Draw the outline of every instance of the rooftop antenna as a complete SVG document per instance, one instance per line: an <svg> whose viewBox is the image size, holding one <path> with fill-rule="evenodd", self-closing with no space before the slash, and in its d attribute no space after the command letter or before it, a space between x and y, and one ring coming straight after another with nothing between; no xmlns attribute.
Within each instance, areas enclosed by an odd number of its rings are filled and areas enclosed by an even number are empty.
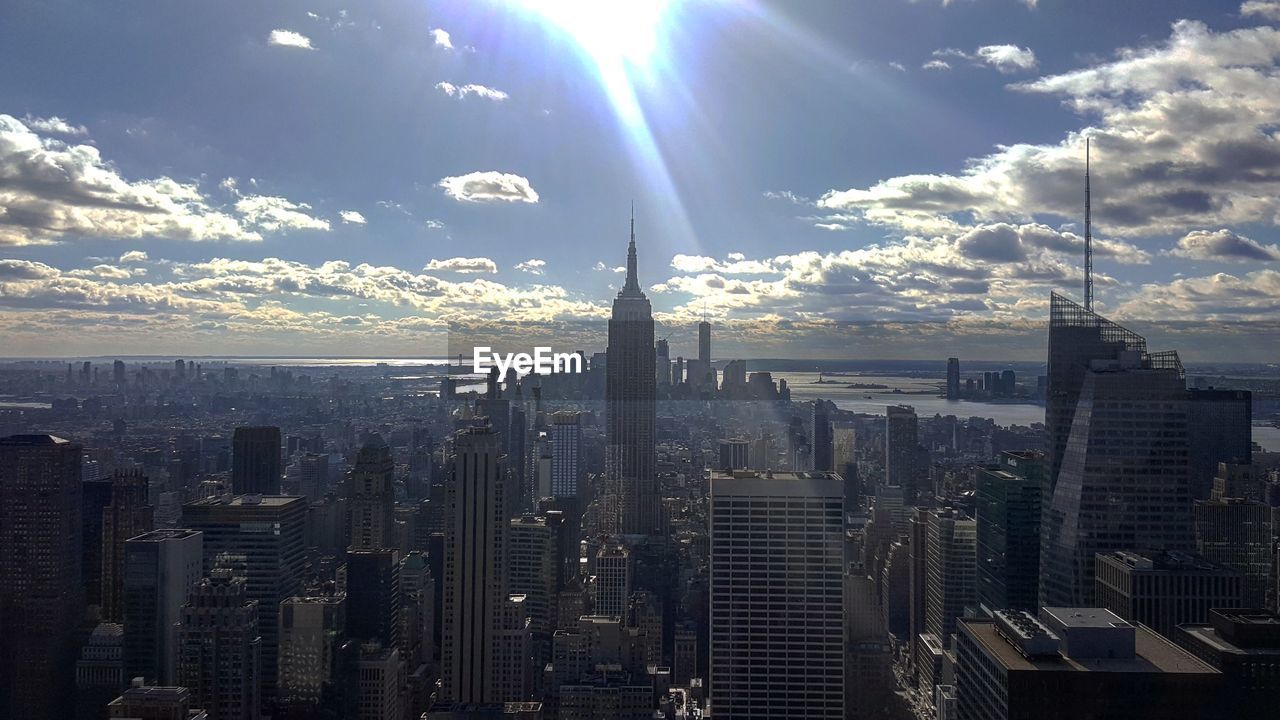
<svg viewBox="0 0 1280 720"><path fill-rule="evenodd" d="M1090 139L1086 136L1085 215L1085 309L1092 312L1093 308L1093 267L1091 221L1090 161Z"/></svg>

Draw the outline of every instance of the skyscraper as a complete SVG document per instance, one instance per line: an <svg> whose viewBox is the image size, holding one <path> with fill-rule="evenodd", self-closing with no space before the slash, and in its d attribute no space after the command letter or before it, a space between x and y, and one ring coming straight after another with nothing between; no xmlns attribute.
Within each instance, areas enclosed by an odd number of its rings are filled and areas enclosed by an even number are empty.
<svg viewBox="0 0 1280 720"><path fill-rule="evenodd" d="M580 417L577 412L561 411L552 414L552 422L550 430L551 458L551 496L557 498L577 498L582 470L580 460L582 437Z"/></svg>
<svg viewBox="0 0 1280 720"><path fill-rule="evenodd" d="M918 440L918 420L913 408L906 406L890 406L886 408L885 461L885 481L887 485L901 487L907 504L914 504L919 493L917 486L919 473L916 464Z"/></svg>
<svg viewBox="0 0 1280 720"><path fill-rule="evenodd" d="M928 547L926 565L925 630L938 638L946 645L950 636L955 632L956 621L965 616L965 608L974 605L976 522L961 512L945 508L929 512L927 516Z"/></svg>
<svg viewBox="0 0 1280 720"><path fill-rule="evenodd" d="M261 639L257 631L258 603L249 598L246 581L235 566L243 562L243 558L223 555L221 562L193 588L189 600L183 607L178 631L179 643L178 681L180 686L191 690L194 704L205 709L211 720L256 720L259 716L259 680Z"/></svg>
<svg viewBox="0 0 1280 720"><path fill-rule="evenodd" d="M281 605L279 634L278 707L285 717L317 717L327 687L335 682L346 625L346 598L342 595L287 598Z"/></svg>
<svg viewBox="0 0 1280 720"><path fill-rule="evenodd" d="M398 550L352 550L347 553L347 634L350 639L363 643L377 643L387 647L394 647L399 643L400 621L400 591Z"/></svg>
<svg viewBox="0 0 1280 720"><path fill-rule="evenodd" d="M281 472L281 436L279 427L264 426L260 427L236 427L233 438L232 475L232 486L234 494L278 494L280 490Z"/></svg>
<svg viewBox="0 0 1280 720"><path fill-rule="evenodd" d="M597 553L595 563L596 575L594 583L595 615L614 617L622 617L626 611L628 599L631 593L633 570L631 552L623 545L611 544L600 548Z"/></svg>
<svg viewBox="0 0 1280 720"><path fill-rule="evenodd" d="M1188 404L1182 367L1176 353L1147 353L1145 339L1055 294L1052 298L1049 346L1049 396L1046 413L1049 436L1050 485L1047 506L1042 510L1041 605L1082 607L1093 606L1095 553L1124 549L1189 550L1194 546L1188 455Z"/></svg>
<svg viewBox="0 0 1280 720"><path fill-rule="evenodd" d="M670 385L672 381L672 370L671 361L669 353L669 344L666 338L661 338L656 341L656 353L655 372L658 385Z"/></svg>
<svg viewBox="0 0 1280 720"><path fill-rule="evenodd" d="M388 549L396 546L395 539L394 504L395 500L394 479L394 466L389 447L377 437L360 449L355 464L347 481L346 491L350 516L350 546L352 550L369 550Z"/></svg>
<svg viewBox="0 0 1280 720"><path fill-rule="evenodd" d="M734 718L775 718L779 717L844 718L843 493L843 482L832 473L712 473L710 479L710 670L712 715ZM763 581L759 578L786 578L785 582Z"/></svg>
<svg viewBox="0 0 1280 720"><path fill-rule="evenodd" d="M122 622L122 612L121 597L124 581L123 573L125 544L127 540L150 530L154 527L154 510L148 503L148 479L139 472L116 472L112 478L112 499L103 511L102 520L102 596L103 620L110 622ZM155 678L148 678L148 683L159 684Z"/></svg>
<svg viewBox="0 0 1280 720"><path fill-rule="evenodd" d="M463 703L498 702L496 683L498 657L496 632L507 597L505 578L508 522L505 512L505 470L498 437L487 426L463 429L455 439L453 477L448 489L448 511L445 546L442 682L441 699Z"/></svg>
<svg viewBox="0 0 1280 720"><path fill-rule="evenodd" d="M705 319L698 323L698 361L708 368L711 368L711 324Z"/></svg>
<svg viewBox="0 0 1280 720"><path fill-rule="evenodd" d="M990 612L1001 609L1036 610L1038 601L1041 500L1044 482L1044 458L1042 453L1022 452L1006 452L1001 456L999 467L979 469L976 479L976 534L977 551L976 600L979 606Z"/></svg>
<svg viewBox="0 0 1280 720"><path fill-rule="evenodd" d="M607 433L607 476L618 496L618 530L625 534L652 535L659 531L660 525L656 473L655 437L656 385L655 375L654 326L650 303L638 284L636 249L633 218L625 284L614 300L609 326L606 395Z"/></svg>
<svg viewBox="0 0 1280 720"><path fill-rule="evenodd" d="M74 662L76 657L75 634L83 612L81 568L81 516L80 445L52 435L15 435L0 440L0 638L5 650L0 651L0 716L16 720L68 717L72 711Z"/></svg>
<svg viewBox="0 0 1280 720"><path fill-rule="evenodd" d="M201 532L185 529L160 529L139 535L124 542L121 612L124 629L124 653L125 669L129 678L141 677L150 685L172 685L176 683L177 649L176 625L191 590L203 575L203 545Z"/></svg>
<svg viewBox="0 0 1280 720"><path fill-rule="evenodd" d="M958 358L952 357L947 360L946 381L946 396L948 400L957 400L960 396L960 362Z"/></svg>
<svg viewBox="0 0 1280 720"><path fill-rule="evenodd" d="M826 402L822 400L817 400L813 403L812 412L813 433L812 438L813 460L813 470L818 471L834 471L834 454L833 431Z"/></svg>
<svg viewBox="0 0 1280 720"><path fill-rule="evenodd" d="M1188 411L1189 460L1192 497L1197 500L1209 499L1219 462L1247 465L1252 463L1252 393L1244 390L1190 389Z"/></svg>

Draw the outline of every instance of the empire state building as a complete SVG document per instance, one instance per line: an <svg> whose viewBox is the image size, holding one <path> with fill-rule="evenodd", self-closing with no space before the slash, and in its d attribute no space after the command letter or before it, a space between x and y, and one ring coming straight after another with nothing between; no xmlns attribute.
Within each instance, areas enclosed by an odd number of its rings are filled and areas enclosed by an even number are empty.
<svg viewBox="0 0 1280 720"><path fill-rule="evenodd" d="M622 534L655 535L660 527L655 465L655 413L656 391L654 325L650 303L638 284L636 248L633 216L625 284L613 302L607 352L607 381L606 396L608 432L606 449L609 477L617 493L618 529Z"/></svg>

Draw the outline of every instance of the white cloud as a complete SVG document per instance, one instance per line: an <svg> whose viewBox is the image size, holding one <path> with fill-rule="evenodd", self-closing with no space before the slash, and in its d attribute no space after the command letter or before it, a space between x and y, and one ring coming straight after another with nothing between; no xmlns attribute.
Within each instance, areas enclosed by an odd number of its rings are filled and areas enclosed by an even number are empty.
<svg viewBox="0 0 1280 720"><path fill-rule="evenodd" d="M621 274L626 273L626 268L622 266L613 266L613 267L606 265L603 261L598 261L593 267L594 270L600 272L611 272Z"/></svg>
<svg viewBox="0 0 1280 720"><path fill-rule="evenodd" d="M149 258L148 253L144 251L132 250L134 251L128 251L119 256L118 262L123 263L133 263L146 262Z"/></svg>
<svg viewBox="0 0 1280 720"><path fill-rule="evenodd" d="M951 65L947 62L940 59L935 59L925 62L921 67L925 70L951 70Z"/></svg>
<svg viewBox="0 0 1280 720"><path fill-rule="evenodd" d="M1274 0L1249 0L1240 5L1240 13L1244 16L1254 16L1273 21L1280 21L1280 1Z"/></svg>
<svg viewBox="0 0 1280 720"><path fill-rule="evenodd" d="M979 47L976 52L977 57L983 62L995 68L1002 73L1010 73L1034 70L1037 66L1037 60L1033 51L1029 48L1021 48L1015 45L1007 44L991 45Z"/></svg>
<svg viewBox="0 0 1280 720"><path fill-rule="evenodd" d="M459 201L473 202L496 201L537 203L540 198L527 179L519 175L495 171L478 171L459 176L445 177L438 182L437 186L443 189L448 196Z"/></svg>
<svg viewBox="0 0 1280 720"><path fill-rule="evenodd" d="M893 61L888 63L889 67L900 72L906 72L906 67L900 62Z"/></svg>
<svg viewBox="0 0 1280 720"><path fill-rule="evenodd" d="M435 219L426 219L423 224L426 228L431 229L442 229L446 226L443 222Z"/></svg>
<svg viewBox="0 0 1280 720"><path fill-rule="evenodd" d="M515 269L535 275L543 275L544 273L546 262L540 259L529 259L515 265Z"/></svg>
<svg viewBox="0 0 1280 720"><path fill-rule="evenodd" d="M276 29L269 32L268 41L268 45L310 50L314 49L310 38L300 33L291 30L281 29Z"/></svg>
<svg viewBox="0 0 1280 720"><path fill-rule="evenodd" d="M1213 232L1200 230L1188 233L1178 240L1176 248L1167 252L1167 254L1191 259L1222 262L1259 262L1280 261L1280 245L1265 245L1228 229L1221 229Z"/></svg>
<svg viewBox="0 0 1280 720"><path fill-rule="evenodd" d="M357 211L351 210L344 210L339 213L342 223L353 224L366 224L367 220L363 214Z"/></svg>
<svg viewBox="0 0 1280 720"><path fill-rule="evenodd" d="M471 258L459 257L444 259L431 259L425 267L423 271L444 271L465 274L493 274L498 272L497 264L492 259L479 257Z"/></svg>
<svg viewBox="0 0 1280 720"><path fill-rule="evenodd" d="M434 86L448 96L463 99L470 96L474 96L484 99L500 102L508 99L509 95L504 91L477 84L467 84L458 86L448 82L439 82Z"/></svg>
<svg viewBox="0 0 1280 720"><path fill-rule="evenodd" d="M431 28L430 32L435 46L450 50L454 49L450 35L447 31L441 28Z"/></svg>
<svg viewBox="0 0 1280 720"><path fill-rule="evenodd" d="M85 136L89 132L84 125L72 125L62 118L57 116L51 116L47 118L35 117L28 115L22 119L26 126L33 131L40 133L76 136Z"/></svg>
<svg viewBox="0 0 1280 720"><path fill-rule="evenodd" d="M246 220L250 224L270 232L281 230L330 230L330 223L326 220L314 217L308 213L313 209L307 203L296 203L285 198L276 196L247 195L240 198L235 204L235 208Z"/></svg>

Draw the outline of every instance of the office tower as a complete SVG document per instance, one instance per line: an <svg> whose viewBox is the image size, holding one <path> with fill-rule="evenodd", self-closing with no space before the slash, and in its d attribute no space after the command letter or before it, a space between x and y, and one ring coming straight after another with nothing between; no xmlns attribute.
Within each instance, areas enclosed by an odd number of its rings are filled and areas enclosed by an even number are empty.
<svg viewBox="0 0 1280 720"><path fill-rule="evenodd" d="M1252 392L1239 390L1189 389L1188 415L1189 459L1192 495L1194 499L1201 500L1209 498L1219 463L1226 463L1248 465L1252 462Z"/></svg>
<svg viewBox="0 0 1280 720"><path fill-rule="evenodd" d="M1208 621L1210 608L1242 608L1243 594L1243 578L1240 573L1189 554L1172 551L1116 551L1097 555L1095 601L1128 622L1143 625L1170 639L1174 639L1177 626L1184 623L1204 623Z"/></svg>
<svg viewBox="0 0 1280 720"><path fill-rule="evenodd" d="M510 521L509 535L508 586L510 594L523 594L526 598L524 606L529 615L533 632L539 641L549 642L550 634L554 629L553 614L555 594L558 590L558 528L548 523L547 518L527 514Z"/></svg>
<svg viewBox="0 0 1280 720"><path fill-rule="evenodd" d="M205 709L211 720L256 720L259 716L259 685L262 642L258 632L259 603L250 598L243 569L246 560L243 556L221 555L209 575L194 586L187 602L183 607L178 632L178 685L190 689L194 703Z"/></svg>
<svg viewBox="0 0 1280 720"><path fill-rule="evenodd" d="M5 649L0 654L0 716L16 720L68 717L72 712L73 669L77 651L75 631L83 615L81 564L81 445L50 435L16 435L0 439L0 633Z"/></svg>
<svg viewBox="0 0 1280 720"><path fill-rule="evenodd" d="M176 683L177 641L175 628L191 589L203 576L203 545L201 532L184 529L160 529L133 537L124 543L121 612L124 630L124 651L125 667L129 678L141 677L148 685L172 685Z"/></svg>
<svg viewBox="0 0 1280 720"><path fill-rule="evenodd" d="M673 368L672 384L678 384L684 381L685 377L685 362L683 357L678 356L675 361Z"/></svg>
<svg viewBox="0 0 1280 720"><path fill-rule="evenodd" d="M494 656L496 660L492 675L493 695L502 702L527 700L531 697L534 673L532 667L533 651L532 644L533 640L528 611L524 608L527 597L522 594L513 594L508 596L502 607L494 634L495 647Z"/></svg>
<svg viewBox="0 0 1280 720"><path fill-rule="evenodd" d="M198 706L189 689L182 687L158 687L137 685L127 689L108 705L108 718L117 718L133 720L213 720L211 716Z"/></svg>
<svg viewBox="0 0 1280 720"><path fill-rule="evenodd" d="M281 469L281 437L279 427L264 426L260 427L237 427L234 432L232 462L232 489L235 494L276 494L280 493Z"/></svg>
<svg viewBox="0 0 1280 720"><path fill-rule="evenodd" d="M354 466L346 482L346 492L350 517L350 547L354 550L370 550L389 549L396 546L395 539L394 503L395 499L394 480L394 466L389 448L376 435L374 440L360 449Z"/></svg>
<svg viewBox="0 0 1280 720"><path fill-rule="evenodd" d="M840 479L832 473L712 473L710 477L710 670L712 715L738 718L809 717L844 718L843 558L843 486ZM759 578L787 578L785 583L761 582ZM803 553L804 562L792 560Z"/></svg>
<svg viewBox="0 0 1280 720"><path fill-rule="evenodd" d="M126 382L126 370L124 362L118 359L113 362L113 382L118 387L122 387Z"/></svg>
<svg viewBox="0 0 1280 720"><path fill-rule="evenodd" d="M325 494L329 487L329 454L308 452L299 456L297 462L299 466L299 489L301 494L307 498L308 502L319 502L323 500Z"/></svg>
<svg viewBox="0 0 1280 720"><path fill-rule="evenodd" d="M347 637L363 644L376 643L386 647L395 647L399 644L400 618L399 552L395 550L352 550L347 553L346 586L348 603L347 610Z"/></svg>
<svg viewBox="0 0 1280 720"><path fill-rule="evenodd" d="M345 639L347 601L345 595L325 596L291 597L281 603L279 627L278 677L277 706L282 715L289 718L316 717L329 687L337 681L341 649Z"/></svg>
<svg viewBox="0 0 1280 720"><path fill-rule="evenodd" d="M655 374L658 385L663 386L668 386L672 384L672 369L668 342L666 338L661 338L656 341L655 346L656 359L655 364Z"/></svg>
<svg viewBox="0 0 1280 720"><path fill-rule="evenodd" d="M551 464L551 496L558 498L577 498L579 494L579 485L582 472L580 457L582 445L582 435L580 417L577 412L559 411L552 414L552 421L550 429Z"/></svg>
<svg viewBox="0 0 1280 720"><path fill-rule="evenodd" d="M83 589L86 606L100 609L102 604L103 526L104 509L111 503L114 477L86 477L82 462L82 499L81 546Z"/></svg>
<svg viewBox="0 0 1280 720"><path fill-rule="evenodd" d="M620 617L624 615L631 592L633 576L633 562L630 550L623 545L611 544L600 548L597 552L595 565L596 575L594 582L594 614L598 616Z"/></svg>
<svg viewBox="0 0 1280 720"><path fill-rule="evenodd" d="M999 611L993 619L963 619L958 624L955 678L958 717L974 720L1013 720L1021 717L1042 720L1190 720L1211 717L1221 677L1216 670L1148 629L1132 626L1103 608L1042 608L1039 620L1024 611Z"/></svg>
<svg viewBox="0 0 1280 720"><path fill-rule="evenodd" d="M215 558L222 553L243 556L247 564L245 576L247 597L257 602L258 623L257 630L261 638L261 672L263 702L269 704L274 701L279 603L283 600L299 593L306 561L304 538L307 504L303 497L245 495L232 498L220 497L197 500L183 506L183 526L203 533L205 569L211 569Z"/></svg>
<svg viewBox="0 0 1280 720"><path fill-rule="evenodd" d="M698 323L698 360L709 368L711 365L711 324L705 319Z"/></svg>
<svg viewBox="0 0 1280 720"><path fill-rule="evenodd" d="M636 250L633 218L625 284L614 300L609 326L606 396L607 433L606 474L618 497L616 526L623 534L650 535L657 533L660 528L656 473L655 436L656 388L654 364L654 327L650 303L638 284Z"/></svg>
<svg viewBox="0 0 1280 720"><path fill-rule="evenodd" d="M441 698L458 702L497 702L495 682L497 644L494 635L507 596L506 583L507 519L505 512L505 470L497 436L489 428L473 427L459 431L454 443L455 456L452 481L448 487L448 510L445 546L442 681Z"/></svg>
<svg viewBox="0 0 1280 720"><path fill-rule="evenodd" d="M1219 707L1221 718L1261 718L1275 715L1276 698L1280 696L1280 616L1257 609L1210 609L1208 623L1180 625L1176 640L1179 646L1223 673Z"/></svg>
<svg viewBox="0 0 1280 720"><path fill-rule="evenodd" d="M1120 549L1156 549L1191 550L1194 546L1188 462L1188 404L1181 365L1175 353L1147 353L1144 339L1054 294L1049 338L1050 395L1045 413L1049 434L1049 496L1042 513L1041 604L1058 606L1088 606L1093 604L1095 554Z"/></svg>
<svg viewBox="0 0 1280 720"><path fill-rule="evenodd" d="M403 716L400 693L402 682L403 667L397 649L393 647L383 647L375 643L361 645L358 666L358 720L400 720Z"/></svg>
<svg viewBox="0 0 1280 720"><path fill-rule="evenodd" d="M958 358L952 357L947 359L946 382L946 396L948 400L958 400L960 396L960 362Z"/></svg>
<svg viewBox="0 0 1280 720"><path fill-rule="evenodd" d="M123 652L123 628L120 624L100 623L95 626L83 648L75 666L76 720L99 720L106 717L108 705L126 686Z"/></svg>
<svg viewBox="0 0 1280 720"><path fill-rule="evenodd" d="M401 559L399 572L400 586L400 648L401 657L408 667L416 670L419 665L435 663L436 645L434 631L436 623L436 582L431 570L431 565L426 553L414 550Z"/></svg>
<svg viewBox="0 0 1280 720"><path fill-rule="evenodd" d="M720 439L718 451L719 459L717 469L726 471L747 469L749 465L749 442L744 439ZM769 468L755 468L763 470Z"/></svg>
<svg viewBox="0 0 1280 720"><path fill-rule="evenodd" d="M1017 609L1034 611L1038 605L1041 498L1044 487L1044 456L1040 452L1010 452L1002 453L998 467L979 469L976 476L976 600L979 607L989 613L999 609Z"/></svg>
<svg viewBox="0 0 1280 720"><path fill-rule="evenodd" d="M928 546L926 572L925 613L925 630L947 644L955 629L955 622L966 615L965 609L974 605L976 541L976 522L960 511L944 508L928 512L927 517Z"/></svg>
<svg viewBox="0 0 1280 720"><path fill-rule="evenodd" d="M1197 543L1197 552L1207 560L1240 572L1244 576L1243 606L1251 608L1265 607L1273 561L1272 554L1273 521L1271 508L1260 502L1239 497L1224 497L1220 499L1196 502L1194 508Z"/></svg>
<svg viewBox="0 0 1280 720"><path fill-rule="evenodd" d="M123 617L122 598L125 542L129 539L154 529L154 510L148 503L148 479L138 471L118 472L112 476L112 498L102 514L102 598L103 620L110 622L122 622ZM158 684L155 678L148 678L149 683Z"/></svg>
<svg viewBox="0 0 1280 720"><path fill-rule="evenodd" d="M929 514L926 509L916 509L908 522L909 559L908 566L909 581L908 585L909 607L908 623L909 631L909 648L912 659L912 668L917 677L922 663L922 650L919 645L919 640L926 632L926 599L928 558Z"/></svg>
<svg viewBox="0 0 1280 720"><path fill-rule="evenodd" d="M812 418L813 432L812 436L813 460L814 471L834 471L834 450L833 429L831 424L828 405L824 400L818 400L813 403L812 412Z"/></svg>
<svg viewBox="0 0 1280 720"><path fill-rule="evenodd" d="M918 420L913 408L906 406L890 406L886 408L885 461L885 485L903 487L905 501L914 506L920 494L920 468L916 467L918 440Z"/></svg>

